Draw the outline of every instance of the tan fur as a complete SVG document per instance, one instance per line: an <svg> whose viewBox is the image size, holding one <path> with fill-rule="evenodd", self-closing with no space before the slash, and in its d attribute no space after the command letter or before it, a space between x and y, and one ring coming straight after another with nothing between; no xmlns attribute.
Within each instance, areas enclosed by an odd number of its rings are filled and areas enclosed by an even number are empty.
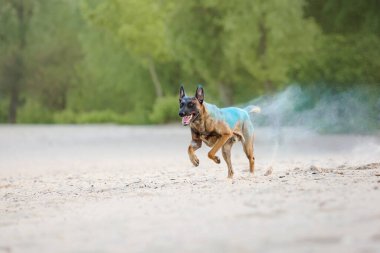
<svg viewBox="0 0 380 253"><path fill-rule="evenodd" d="M231 162L231 149L234 142L238 140L243 143L243 147L249 161L250 172L254 173L253 140L245 140L242 133L242 126L239 124L232 130L225 122L217 121L210 117L204 105L195 100L195 103L200 113L198 117L195 121L190 123L190 125L192 136L192 140L188 150L190 160L195 166L199 166L199 160L195 154L195 151L200 148L203 141L207 146L212 147L207 156L216 163L220 163L220 159L215 155L221 148L223 157L227 164L228 168L228 178L232 178L234 173Z"/></svg>

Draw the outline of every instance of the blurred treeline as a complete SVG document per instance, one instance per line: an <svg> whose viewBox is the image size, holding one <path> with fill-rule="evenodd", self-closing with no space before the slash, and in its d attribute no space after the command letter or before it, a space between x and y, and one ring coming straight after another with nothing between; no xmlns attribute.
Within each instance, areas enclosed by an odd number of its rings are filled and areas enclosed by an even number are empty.
<svg viewBox="0 0 380 253"><path fill-rule="evenodd" d="M294 82L314 92L311 100L317 100L321 90L327 90L332 93L360 87L370 90L366 99L376 108L379 98L380 76L380 0L244 0L236 1L214 0L6 0L0 0L0 122L37 123L68 123L109 122L138 124L167 122L177 117L178 103L177 94L179 86L183 82L188 93L192 95L198 82L204 84L208 101L224 105L243 103L263 94L272 94Z"/></svg>

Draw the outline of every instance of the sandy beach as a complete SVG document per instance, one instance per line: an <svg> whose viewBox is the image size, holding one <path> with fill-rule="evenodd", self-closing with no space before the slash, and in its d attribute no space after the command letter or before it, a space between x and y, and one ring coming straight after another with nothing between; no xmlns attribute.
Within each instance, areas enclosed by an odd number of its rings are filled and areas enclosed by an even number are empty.
<svg viewBox="0 0 380 253"><path fill-rule="evenodd" d="M256 129L255 155L256 159L256 170L253 176L248 173L248 162L239 143L233 147L232 158L235 174L234 180L228 180L226 163L216 164L207 158L208 147L204 146L197 154L200 160L200 167L193 167L187 156L187 147L190 141L189 129L178 124L166 126L124 126L102 125L64 126L34 125L0 126L0 252L364 252L380 252L380 135L320 135L300 129L281 129L280 144L276 152L273 129L265 128ZM272 175L265 176L269 166L273 168Z"/></svg>

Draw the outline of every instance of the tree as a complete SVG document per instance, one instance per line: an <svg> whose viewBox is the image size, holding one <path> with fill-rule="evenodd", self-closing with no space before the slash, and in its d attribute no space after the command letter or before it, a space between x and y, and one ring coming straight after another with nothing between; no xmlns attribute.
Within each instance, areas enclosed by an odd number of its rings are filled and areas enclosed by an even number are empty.
<svg viewBox="0 0 380 253"><path fill-rule="evenodd" d="M83 31L80 37L81 46L83 51L83 59L76 65L77 73L79 78L78 83L75 87L71 87L69 101L68 109L78 112L83 112L109 110L119 113L133 112L139 110L143 113L151 109L152 104L145 101L153 101L155 95L149 76L136 58L131 56L120 41L116 41L106 33L99 32L99 29L89 26Z"/></svg>
<svg viewBox="0 0 380 253"><path fill-rule="evenodd" d="M317 52L309 55L301 61L297 67L293 69L291 74L294 79L304 84L318 85L323 84L336 91L344 90L359 85L371 86L379 90L380 76L378 69L380 68L380 2L375 0L362 1L346 0L348 1L334 0L308 0L305 10L306 15L315 19L325 34L317 40Z"/></svg>
<svg viewBox="0 0 380 253"><path fill-rule="evenodd" d="M354 0L307 0L307 3L305 7L305 12L306 16L314 18L326 34L340 34L351 35L357 33L375 34L380 35L380 2L377 0L358 1Z"/></svg>
<svg viewBox="0 0 380 253"><path fill-rule="evenodd" d="M66 106L67 96L70 85L74 83L76 62L81 58L81 49L77 39L80 13L75 13L77 6L74 1L60 1L38 0L34 1L18 0L0 0L0 40L0 52L2 56L0 60L0 88L4 96L1 98L9 100L8 111L8 121L16 124L18 112L22 104L36 103L45 110L63 110Z"/></svg>
<svg viewBox="0 0 380 253"><path fill-rule="evenodd" d="M198 74L209 83L213 83L219 91L224 104L233 104L234 88L244 81L245 90L260 90L273 91L288 81L287 73L291 65L299 56L313 51L314 46L313 41L319 30L312 20L304 19L303 14L304 0L297 0L290 3L280 0L273 0L241 1L237 4L230 1L208 0L206 1L178 1L170 22L171 39L176 56L182 59L185 68Z"/></svg>
<svg viewBox="0 0 380 253"><path fill-rule="evenodd" d="M170 53L165 32L165 18L167 6L164 2L152 0L144 1L126 0L128 1L114 0L110 0L99 4L95 4L95 7L88 2L85 8L85 12L90 22L100 27L107 29L115 38L123 43L125 47L131 54L136 56L149 71L152 82L154 86L157 97L162 97L164 93L156 68L156 63L167 62L170 58Z"/></svg>
<svg viewBox="0 0 380 253"><path fill-rule="evenodd" d="M78 4L72 0L61 1L39 0L34 12L34 16L30 23L30 32L29 37L30 43L28 57L28 75L29 77L27 82L29 99L36 99L42 106L51 110L64 110L67 105L68 95L70 88L78 83L76 70L76 66L82 59L82 49L77 35L83 30L83 21L80 14Z"/></svg>
<svg viewBox="0 0 380 253"><path fill-rule="evenodd" d="M1 25L0 36L1 42L0 51L2 56L0 60L0 64L2 65L2 71L0 79L0 87L4 93L9 95L8 118L8 122L12 123L16 123L17 115L17 109L20 103L20 95L25 86L25 74L26 70L25 63L25 55L28 45L29 22L33 13L33 1L17 0L0 0L0 27Z"/></svg>

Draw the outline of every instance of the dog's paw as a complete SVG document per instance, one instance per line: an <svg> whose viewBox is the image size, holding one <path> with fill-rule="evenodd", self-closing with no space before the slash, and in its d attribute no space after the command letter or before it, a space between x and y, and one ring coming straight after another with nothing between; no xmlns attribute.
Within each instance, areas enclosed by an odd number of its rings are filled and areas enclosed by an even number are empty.
<svg viewBox="0 0 380 253"><path fill-rule="evenodd" d="M199 166L199 158L198 160L197 156L193 155L194 156L190 156L190 160L195 167Z"/></svg>
<svg viewBox="0 0 380 253"><path fill-rule="evenodd" d="M214 162L218 164L220 164L221 161L220 160L218 156L214 156L213 159Z"/></svg>
<svg viewBox="0 0 380 253"><path fill-rule="evenodd" d="M208 155L209 158L215 162L215 163L220 164L220 160L219 157L214 155L209 152Z"/></svg>

